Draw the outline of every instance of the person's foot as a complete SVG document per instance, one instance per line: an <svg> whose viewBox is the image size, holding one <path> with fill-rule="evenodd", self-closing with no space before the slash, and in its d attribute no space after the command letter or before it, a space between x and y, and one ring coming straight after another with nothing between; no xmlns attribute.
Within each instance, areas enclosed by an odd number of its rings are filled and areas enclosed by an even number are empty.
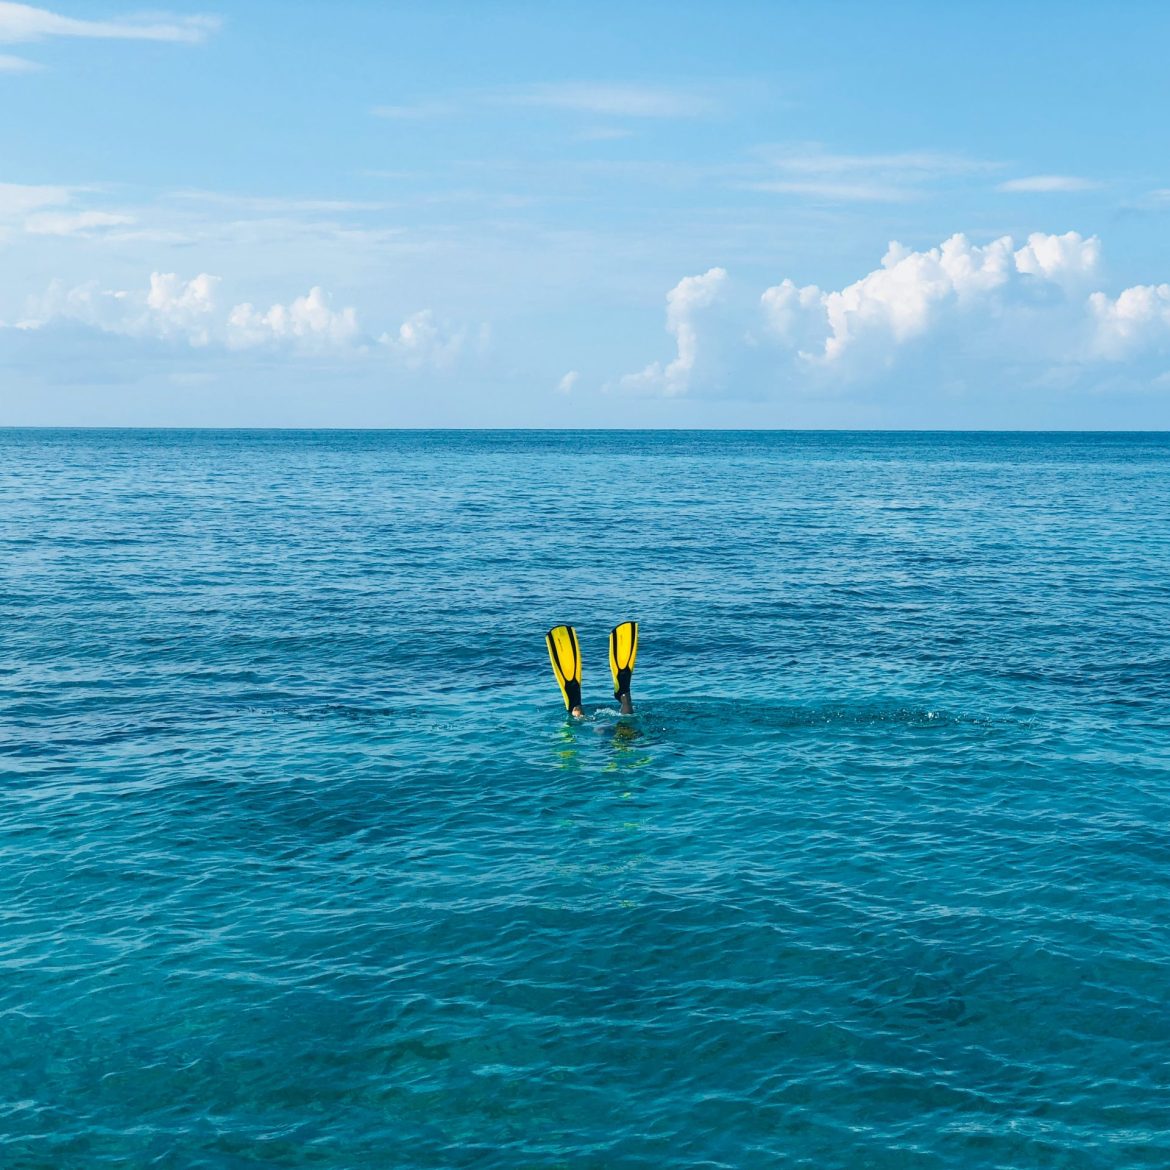
<svg viewBox="0 0 1170 1170"><path fill-rule="evenodd" d="M619 695L621 714L626 715L632 714L634 710L630 693L626 692Z"/></svg>

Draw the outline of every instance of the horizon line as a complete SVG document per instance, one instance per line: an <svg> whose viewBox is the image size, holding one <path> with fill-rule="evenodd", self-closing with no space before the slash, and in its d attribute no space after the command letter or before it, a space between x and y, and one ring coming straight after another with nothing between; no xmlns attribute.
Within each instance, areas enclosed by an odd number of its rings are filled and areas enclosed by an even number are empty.
<svg viewBox="0 0 1170 1170"><path fill-rule="evenodd" d="M877 434L1120 435L1170 435L1170 428L1122 428L874 427L615 427L515 426L435 426L239 425L230 426L167 424L87 424L0 424L0 432L27 431L160 431L226 433L252 432L423 433L445 432L460 433L593 433L754 434L774 433L795 434Z"/></svg>

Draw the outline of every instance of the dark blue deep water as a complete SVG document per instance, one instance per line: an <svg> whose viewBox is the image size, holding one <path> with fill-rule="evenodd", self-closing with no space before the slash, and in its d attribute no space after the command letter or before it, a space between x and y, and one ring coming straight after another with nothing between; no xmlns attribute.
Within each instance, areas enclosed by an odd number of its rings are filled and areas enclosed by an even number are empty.
<svg viewBox="0 0 1170 1170"><path fill-rule="evenodd" d="M555 1170L714 1168L1163 1168L1170 1164L1170 437L1159 435L178 432L0 431L0 1166L21 1170L132 1167ZM581 635L588 720L568 723L546 659L544 629L567 620ZM608 627L630 616L642 623L633 720L617 719L605 661Z"/></svg>

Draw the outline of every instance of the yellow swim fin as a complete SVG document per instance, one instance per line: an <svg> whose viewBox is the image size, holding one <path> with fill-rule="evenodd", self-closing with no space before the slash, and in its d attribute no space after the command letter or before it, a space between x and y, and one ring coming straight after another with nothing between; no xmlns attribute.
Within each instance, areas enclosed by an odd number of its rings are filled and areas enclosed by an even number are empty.
<svg viewBox="0 0 1170 1170"><path fill-rule="evenodd" d="M619 698L624 694L628 696L630 692L631 680L636 658L638 637L638 624L634 621L627 621L615 627L611 632L609 642L609 655L611 671L613 677L615 698Z"/></svg>
<svg viewBox="0 0 1170 1170"><path fill-rule="evenodd" d="M552 628L545 636L553 671L563 696L567 710L571 711L581 706L581 658L577 636L572 626L562 625Z"/></svg>

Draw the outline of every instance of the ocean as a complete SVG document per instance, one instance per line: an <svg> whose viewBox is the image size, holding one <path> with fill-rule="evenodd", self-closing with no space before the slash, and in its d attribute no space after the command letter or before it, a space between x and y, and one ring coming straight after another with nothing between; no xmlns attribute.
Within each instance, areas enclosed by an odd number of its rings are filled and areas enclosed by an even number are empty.
<svg viewBox="0 0 1170 1170"><path fill-rule="evenodd" d="M1170 1158L1170 434L174 431L0 430L0 1165L10 1170L94 1170L99 1167L552 1170L715 1168L1166 1168ZM579 631L587 719L568 721L544 651L545 629L565 621ZM618 718L605 653L611 625L640 621L633 718Z"/></svg>

